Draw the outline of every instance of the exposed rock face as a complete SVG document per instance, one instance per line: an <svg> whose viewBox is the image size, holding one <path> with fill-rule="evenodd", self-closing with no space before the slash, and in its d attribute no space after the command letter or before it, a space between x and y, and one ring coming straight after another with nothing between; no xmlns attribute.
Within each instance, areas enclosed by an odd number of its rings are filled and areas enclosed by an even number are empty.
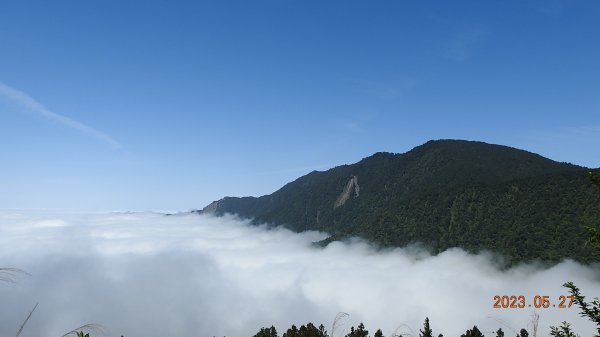
<svg viewBox="0 0 600 337"><path fill-rule="evenodd" d="M214 201L202 209L201 213L206 214L210 214L214 215L217 213L221 200L216 200L218 201Z"/></svg>
<svg viewBox="0 0 600 337"><path fill-rule="evenodd" d="M358 176L353 176L348 182L345 187L341 194L339 195L334 204L334 209L341 206L345 204L352 194L353 192L355 198L359 196L360 188L358 184L357 177Z"/></svg>

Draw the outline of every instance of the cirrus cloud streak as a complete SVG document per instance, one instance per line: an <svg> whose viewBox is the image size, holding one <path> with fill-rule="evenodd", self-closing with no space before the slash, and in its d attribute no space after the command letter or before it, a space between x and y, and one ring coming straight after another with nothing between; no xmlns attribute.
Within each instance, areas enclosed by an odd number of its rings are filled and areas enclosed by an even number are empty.
<svg viewBox="0 0 600 337"><path fill-rule="evenodd" d="M85 124L60 114L51 111L32 97L25 93L0 82L0 95L20 105L28 110L38 114L44 117L84 133L109 144L114 148L119 148L121 147L120 143L108 135Z"/></svg>

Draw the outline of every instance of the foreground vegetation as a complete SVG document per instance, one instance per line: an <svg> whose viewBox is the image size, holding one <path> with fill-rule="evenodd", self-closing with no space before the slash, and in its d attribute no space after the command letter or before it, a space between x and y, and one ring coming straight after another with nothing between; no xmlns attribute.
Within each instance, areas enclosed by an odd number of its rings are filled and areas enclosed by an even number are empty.
<svg viewBox="0 0 600 337"><path fill-rule="evenodd" d="M336 324L335 321L330 336L322 324L317 328L311 322L298 328L294 324L280 337L333 337L339 335L335 333ZM361 322L356 329L353 325L344 337L370 337L369 332ZM253 337L279 337L275 326L261 328ZM423 329L419 331L418 337L435 337L430 324L429 318L425 318ZM484 337L483 333L474 325L472 329L468 329L460 337ZM555 329L562 332L565 327L570 334L569 337L576 337L572 333L569 326L564 326L558 327L552 327L551 335L558 337L564 337L561 335L554 335L553 332ZM525 329L521 329L515 337L528 337L530 333ZM401 334L395 333L390 337L416 337L409 333ZM503 330L500 327L495 333L495 337L504 337L505 335ZM373 335L373 337L385 337L379 328ZM437 337L443 337L443 334L438 334Z"/></svg>

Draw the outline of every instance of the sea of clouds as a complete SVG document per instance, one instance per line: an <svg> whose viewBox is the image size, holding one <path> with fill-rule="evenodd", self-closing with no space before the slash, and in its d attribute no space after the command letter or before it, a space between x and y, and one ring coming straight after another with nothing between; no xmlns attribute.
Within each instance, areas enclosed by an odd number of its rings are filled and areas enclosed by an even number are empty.
<svg viewBox="0 0 600 337"><path fill-rule="evenodd" d="M100 324L108 336L150 337L157 336L209 336L250 337L264 326L275 325L281 335L291 324L323 323L329 332L334 318L340 311L349 314L335 331L334 337L341 337L353 326L363 321L372 335L378 327L389 337L395 334L417 336L425 318L429 317L435 335L458 336L476 324L488 337L501 327L509 337L523 327L531 332L532 309L493 309L494 295L523 295L531 302L535 295L547 295L557 304L559 295L569 295L562 283L573 280L590 299L600 294L600 267L583 266L569 260L551 267L537 264L522 265L502 271L491 254L472 255L455 248L433 257L416 247L380 251L361 241L335 242L324 248L314 247L311 243L325 238L327 234L316 232L294 233L282 228L268 229L231 216L218 218L206 215L189 214L168 216L155 213L120 213L86 214L0 210L0 267L18 267L31 275L15 274L10 276L15 283L0 281L0 336L14 336L21 323L35 304L40 303L20 336L59 336L86 323ZM578 315L578 309L574 306L568 309L551 308L535 310L539 316L538 336L548 336L550 325L556 325L565 320L571 322L575 331L583 336L594 334L594 325Z"/></svg>

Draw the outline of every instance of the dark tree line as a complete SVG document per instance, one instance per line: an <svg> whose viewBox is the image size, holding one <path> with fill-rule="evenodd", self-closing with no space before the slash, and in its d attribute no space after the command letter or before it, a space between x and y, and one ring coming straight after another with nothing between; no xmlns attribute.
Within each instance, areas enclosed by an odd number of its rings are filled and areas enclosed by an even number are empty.
<svg viewBox="0 0 600 337"><path fill-rule="evenodd" d="M317 328L313 323L309 323L298 328L293 324L281 337L335 337L329 335L322 324ZM356 327L352 326L349 332L343 337L369 337L369 332L362 322ZM279 337L275 327L271 326L270 328L264 327L252 337ZM428 316L423 325L423 329L419 330L419 337L434 337ZM484 337L483 333L475 325L473 328L466 331L461 337ZM556 334L551 334L555 337L579 337L570 332L567 322L566 334L563 333L564 324L561 328L554 328L559 332ZM526 329L521 329L520 332L516 337L530 337ZM373 337L384 337L381 328L374 333ZM501 328L496 333L495 337L505 337L504 333ZM404 337L401 335L394 335L390 337ZM440 333L437 337L444 337Z"/></svg>

